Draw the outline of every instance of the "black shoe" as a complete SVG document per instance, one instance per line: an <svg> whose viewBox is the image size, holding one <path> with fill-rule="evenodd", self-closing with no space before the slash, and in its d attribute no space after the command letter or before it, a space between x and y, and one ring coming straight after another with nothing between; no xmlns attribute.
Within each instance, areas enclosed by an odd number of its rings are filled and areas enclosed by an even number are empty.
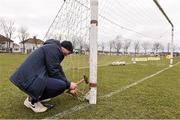
<svg viewBox="0 0 180 120"><path fill-rule="evenodd" d="M54 105L47 103L42 103L43 105L44 106L48 108L49 109L51 109L55 107Z"/></svg>

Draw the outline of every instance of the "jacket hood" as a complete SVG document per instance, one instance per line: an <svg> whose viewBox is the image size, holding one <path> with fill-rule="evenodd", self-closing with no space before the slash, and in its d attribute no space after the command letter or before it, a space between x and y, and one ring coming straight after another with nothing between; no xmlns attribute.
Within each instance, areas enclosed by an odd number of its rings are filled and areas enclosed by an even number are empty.
<svg viewBox="0 0 180 120"><path fill-rule="evenodd" d="M60 41L54 39L50 39L46 41L45 42L43 45L50 44L54 44L58 46L60 49L61 46Z"/></svg>

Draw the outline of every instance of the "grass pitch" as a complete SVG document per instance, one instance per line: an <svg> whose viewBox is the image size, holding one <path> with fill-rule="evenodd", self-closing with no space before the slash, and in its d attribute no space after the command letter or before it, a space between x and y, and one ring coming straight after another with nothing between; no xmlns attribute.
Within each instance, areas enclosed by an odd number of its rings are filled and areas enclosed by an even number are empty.
<svg viewBox="0 0 180 120"><path fill-rule="evenodd" d="M15 118L20 119L29 118L27 119L40 118L47 118L51 117L55 118L76 119L113 119L111 118L120 119L136 118L153 119L161 119L168 118L173 119L175 118L180 119L180 64L165 71L153 77L146 80L139 84L116 94L110 97L100 99L100 97L120 89L139 80L155 73L167 67L169 63L167 59L163 58L159 61L139 62L136 64L129 64L125 66L109 66L110 63L117 60L124 60L130 63L130 57L116 56L104 56L102 55L98 57L98 100L97 105L91 105L87 107L72 113L66 114L62 116L58 116L57 114L67 110L77 105L81 105L83 103L76 99L66 94L61 95L51 100L50 103L54 104L55 108L48 111L44 113L35 113L25 107L23 104L26 95L13 85L9 80L10 75L14 72L19 65L24 61L27 56L26 55L12 54L0 54L0 118L6 118L10 119ZM66 74L69 80L76 81L80 79L83 74L88 75L89 68L88 67L88 56L83 56L73 55L65 59L62 64L64 68ZM175 63L179 62L180 58L175 58Z"/></svg>

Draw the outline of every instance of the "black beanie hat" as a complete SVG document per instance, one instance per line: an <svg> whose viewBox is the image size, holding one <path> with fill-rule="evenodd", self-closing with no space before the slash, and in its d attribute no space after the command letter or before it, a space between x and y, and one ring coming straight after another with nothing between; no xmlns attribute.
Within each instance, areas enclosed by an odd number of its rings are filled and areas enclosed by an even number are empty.
<svg viewBox="0 0 180 120"><path fill-rule="evenodd" d="M71 52L72 54L73 50L73 46L71 42L69 41L63 41L62 43L61 41L61 46L65 48Z"/></svg>

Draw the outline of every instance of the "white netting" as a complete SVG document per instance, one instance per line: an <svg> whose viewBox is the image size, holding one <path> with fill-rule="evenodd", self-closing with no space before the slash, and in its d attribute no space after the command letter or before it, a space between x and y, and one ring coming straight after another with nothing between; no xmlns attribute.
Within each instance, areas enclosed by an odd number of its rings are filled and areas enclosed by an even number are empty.
<svg viewBox="0 0 180 120"><path fill-rule="evenodd" d="M89 76L88 75L88 63L88 57L86 54L89 49L89 37L90 17L90 13L89 9L90 5L88 0L83 0L79 1L75 0L65 0L62 4L59 11L50 27L49 28L44 39L46 40L49 39L55 39L61 41L68 40L72 42L74 47L74 52L78 54L79 55L74 54L67 58L67 60L62 64L67 67L66 68L68 72L65 71L68 78L69 79L77 82L78 80L82 79L83 75ZM81 92L84 91L84 87L87 85L83 85L79 88ZM85 5L87 6L82 6Z"/></svg>
<svg viewBox="0 0 180 120"><path fill-rule="evenodd" d="M159 10L153 1L154 0L118 0L114 1L110 0L99 0L99 9L98 32L98 49L99 53L105 54L129 55L134 57L136 54L140 56L143 55L158 55L162 54L165 55L170 54L171 29L170 25ZM90 0L64 0L56 17L46 33L45 40L53 38L59 40L70 40L73 44L76 52L82 54L88 53L89 49L89 40L90 18ZM84 57L78 56L79 59L84 59L84 62L77 60L76 64L79 64L76 66L84 68L88 67L88 56ZM101 61L101 58L98 59Z"/></svg>
<svg viewBox="0 0 180 120"><path fill-rule="evenodd" d="M99 0L99 7L98 30L98 53L103 55L98 55L98 66L107 66L111 62L115 65L126 65L126 63L131 63L131 57L133 62L138 61L150 61L159 60L159 58L153 58L150 56L165 55L170 54L171 28L170 24L167 21L152 0ZM64 40L68 40L72 41L75 51L78 55L74 54L71 58L71 63L66 63L71 70L66 73L72 79L81 79L83 74L89 75L89 61L88 57L89 47L89 40L90 18L90 0L64 0L56 17L55 17L53 22L50 26L45 36L44 40L51 39ZM107 55L118 55L114 57L107 57ZM119 55L124 55L126 57L119 57ZM140 58L134 58L138 56L144 56ZM132 56L127 59L126 55L127 56Z"/></svg>
<svg viewBox="0 0 180 120"><path fill-rule="evenodd" d="M145 51L148 52L153 52L153 45L160 44L160 47L156 47L156 51L167 51L169 50L167 46L171 39L171 27L157 7L152 0L121 0L115 1L109 0L103 1L105 0L99 0L99 37L98 35L99 50L109 51L111 42L115 42L112 47L112 51L118 51L124 53L137 51L133 49L135 49L135 45L139 44L138 51L141 52ZM88 49L89 39L90 14L90 4L89 0L65 0L58 14L54 20L47 33L45 39L54 38L60 40L71 40L76 48L81 49ZM118 47L114 44L122 44Z"/></svg>
<svg viewBox="0 0 180 120"><path fill-rule="evenodd" d="M171 40L171 27L167 21L152 0L117 0L119 1L106 0L104 4L102 2L104 2L100 0L100 5L105 5L101 7L100 6L99 24L99 41L100 43L105 42L106 44L106 49L109 47L111 42L115 42L116 44L113 48L116 52L118 48L119 49L121 49L119 51L123 53L131 52L135 52L135 45L139 44L139 52L144 52L144 47L145 49L147 48L146 52L154 52L153 49L153 45L160 44L160 47L155 50L159 52L161 48L161 51L168 51L168 47L167 49L168 44ZM119 42L119 47L115 47Z"/></svg>
<svg viewBox="0 0 180 120"><path fill-rule="evenodd" d="M74 45L75 49L81 49L79 50L86 49L89 39L89 32L90 14L89 9L81 5L83 5L84 4L88 6L89 6L89 4L88 0L81 0L80 2L75 0L65 0L61 7L61 8L58 13L48 31L45 37L45 39L51 39L64 40L68 40L72 41L73 45Z"/></svg>

